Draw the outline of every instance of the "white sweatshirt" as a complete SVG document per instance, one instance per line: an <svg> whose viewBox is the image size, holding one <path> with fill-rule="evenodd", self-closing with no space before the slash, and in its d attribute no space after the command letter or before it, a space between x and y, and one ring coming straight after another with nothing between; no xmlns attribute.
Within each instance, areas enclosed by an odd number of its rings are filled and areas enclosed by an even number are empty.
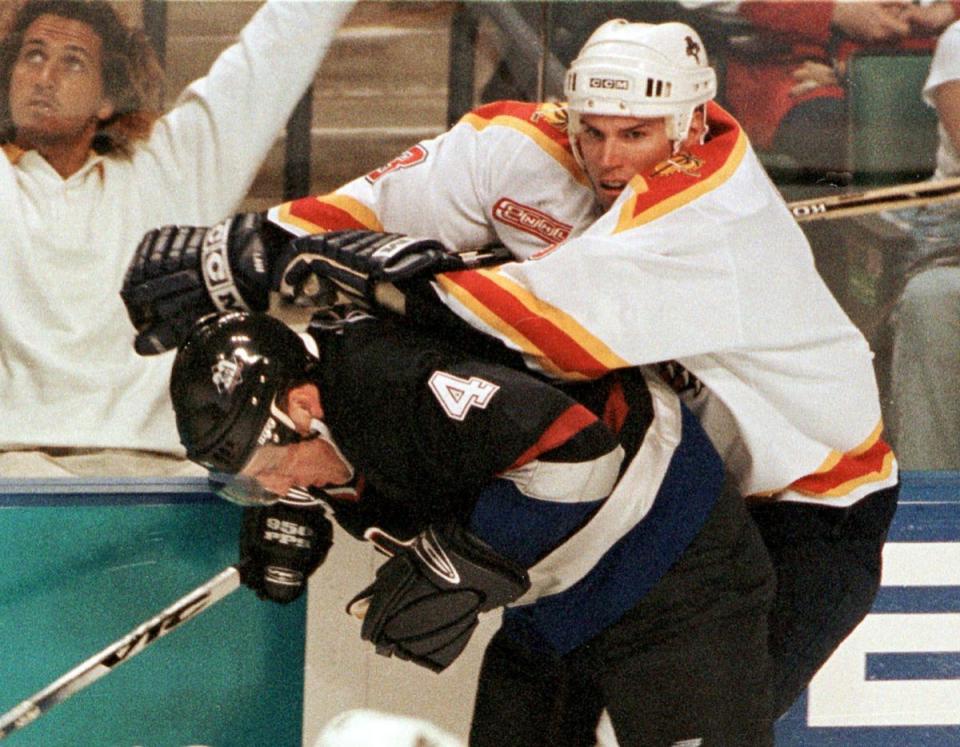
<svg viewBox="0 0 960 747"><path fill-rule="evenodd" d="M167 388L172 354L143 359L133 352L134 333L119 295L126 268L141 237L149 229L166 224L210 225L229 215L245 195L269 149L315 73L352 2L277 2L264 5L242 31L239 41L221 54L205 77L191 84L130 158L92 155L80 170L65 180L36 152L6 147L7 158L0 158L0 200L4 213L0 250L4 258L0 286L0 449L35 447L129 448L181 454Z"/></svg>

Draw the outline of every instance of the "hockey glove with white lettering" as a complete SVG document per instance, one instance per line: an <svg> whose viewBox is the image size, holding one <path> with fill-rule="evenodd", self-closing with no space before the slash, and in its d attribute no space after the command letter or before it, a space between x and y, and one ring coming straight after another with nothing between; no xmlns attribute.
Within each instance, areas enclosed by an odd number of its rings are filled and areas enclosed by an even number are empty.
<svg viewBox="0 0 960 747"><path fill-rule="evenodd" d="M367 535L380 548L393 556L378 569L375 582L348 603L347 612L363 619L361 637L374 643L379 654L409 660L436 672L442 671L456 659L466 646L477 625L479 613L502 606L520 597L529 587L529 577L523 568L498 553L453 521L429 527L410 541L401 542L377 529L368 530Z"/></svg>
<svg viewBox="0 0 960 747"><path fill-rule="evenodd" d="M379 282L395 283L421 276L466 269L506 261L511 257L503 247L489 247L461 254L453 252L437 240L363 230L346 230L307 236L293 240L278 257L274 288L284 297L297 303L306 301L316 305L329 305L346 301L367 309L376 307L375 290Z"/></svg>
<svg viewBox="0 0 960 747"><path fill-rule="evenodd" d="M322 564L332 545L333 528L320 505L294 505L281 501L267 506L245 508L240 539L240 561L238 565L242 582L255 591L259 598L285 604L296 600L305 590L309 576Z"/></svg>
<svg viewBox="0 0 960 747"><path fill-rule="evenodd" d="M233 310L264 310L268 307L270 283L267 248L261 237L264 220L260 213L242 213L212 227L168 226L148 231L141 241L128 268L121 293L130 319L137 331L135 349L139 355L158 354L174 348L183 340L195 321L210 312Z"/></svg>

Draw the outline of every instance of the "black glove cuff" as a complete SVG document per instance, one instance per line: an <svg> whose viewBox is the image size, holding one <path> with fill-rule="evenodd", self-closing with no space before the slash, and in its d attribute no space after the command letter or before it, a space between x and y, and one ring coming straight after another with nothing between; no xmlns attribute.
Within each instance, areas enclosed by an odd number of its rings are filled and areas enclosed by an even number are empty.
<svg viewBox="0 0 960 747"><path fill-rule="evenodd" d="M481 592L483 600L479 607L479 611L487 611L507 604L525 593L530 584L528 574L524 568L497 552L454 520L431 526L421 536L419 542L415 545L417 558L422 566L434 571L434 582L439 588L456 589L471 589ZM442 560L444 553L450 565Z"/></svg>
<svg viewBox="0 0 960 747"><path fill-rule="evenodd" d="M266 246L261 237L264 220L260 213L247 213L238 215L209 228L202 243L200 262L203 279L211 300L219 312L239 310L250 311L265 311L269 305L269 258Z"/></svg>

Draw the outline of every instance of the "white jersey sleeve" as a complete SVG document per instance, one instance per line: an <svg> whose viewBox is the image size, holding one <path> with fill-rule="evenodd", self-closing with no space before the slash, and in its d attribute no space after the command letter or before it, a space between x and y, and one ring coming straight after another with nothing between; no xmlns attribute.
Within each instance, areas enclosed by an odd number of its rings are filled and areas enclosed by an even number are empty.
<svg viewBox="0 0 960 747"><path fill-rule="evenodd" d="M520 259L577 233L594 218L595 200L586 178L570 152L565 129L565 110L552 104L539 105L517 102L496 102L469 113L448 132L416 144L384 166L354 180L330 194L293 201L269 210L269 219L296 235L351 228L389 231L438 239L452 249L467 250L493 242L503 243Z"/></svg>
<svg viewBox="0 0 960 747"><path fill-rule="evenodd" d="M156 223L195 223L204 225L216 222L232 212L248 190L258 170L296 104L310 84L339 27L355 2L319 0L313 2L268 0L241 31L239 40L219 56L205 76L187 86L170 111L157 121L148 142L134 153L135 170L151 176L140 181L147 194L177 194L167 210L157 207L161 215Z"/></svg>

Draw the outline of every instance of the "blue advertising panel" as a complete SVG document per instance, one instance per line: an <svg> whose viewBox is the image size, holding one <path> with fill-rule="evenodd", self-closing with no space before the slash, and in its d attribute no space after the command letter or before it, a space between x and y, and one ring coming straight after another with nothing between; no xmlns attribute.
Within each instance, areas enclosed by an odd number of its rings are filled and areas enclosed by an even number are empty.
<svg viewBox="0 0 960 747"><path fill-rule="evenodd" d="M806 693L777 725L777 747L936 747L960 744L960 473L910 472L903 474L903 488L885 552L882 585L872 612L841 646L814 679Z"/></svg>

